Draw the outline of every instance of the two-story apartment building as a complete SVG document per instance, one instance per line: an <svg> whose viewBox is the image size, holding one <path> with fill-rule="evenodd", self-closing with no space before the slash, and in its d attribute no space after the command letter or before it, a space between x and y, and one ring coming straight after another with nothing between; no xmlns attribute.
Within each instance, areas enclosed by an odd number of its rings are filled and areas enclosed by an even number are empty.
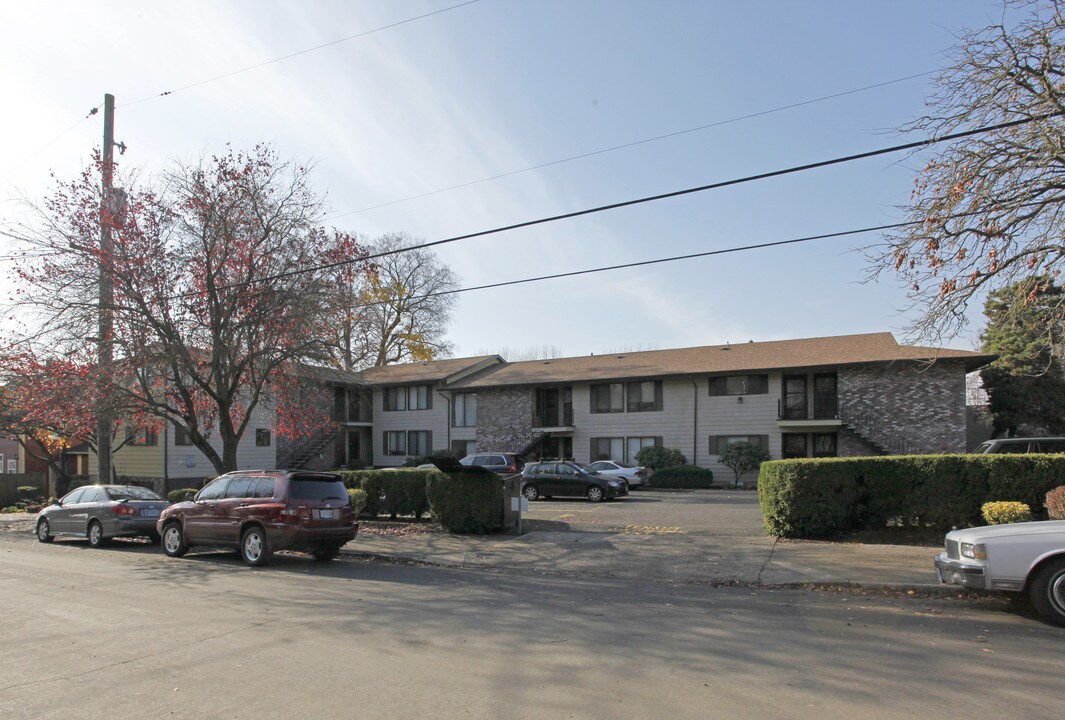
<svg viewBox="0 0 1065 720"><path fill-rule="evenodd" d="M656 444L680 449L690 463L711 468L724 480L730 473L717 460L726 444L742 439L760 444L775 458L965 451L965 373L990 362L993 356L967 351L900 345L890 333L736 344L508 363L497 357L469 358L378 368L361 375L373 395L373 465L401 465L407 456L445 448L461 456L474 450L524 452L531 456L570 457L581 463L605 458L632 461L639 448Z"/></svg>

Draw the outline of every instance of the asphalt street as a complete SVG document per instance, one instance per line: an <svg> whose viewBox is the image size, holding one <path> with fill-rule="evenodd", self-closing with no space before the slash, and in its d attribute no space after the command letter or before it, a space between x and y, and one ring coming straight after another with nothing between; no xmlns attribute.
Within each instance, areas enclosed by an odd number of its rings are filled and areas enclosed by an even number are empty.
<svg viewBox="0 0 1065 720"><path fill-rule="evenodd" d="M1058 718L1065 695L1065 632L992 604L898 594L875 595L739 588L379 563L348 559L322 565L303 555L280 555L268 569L246 569L232 553L203 552L172 560L147 543L118 542L100 551L71 540L42 546L26 533L0 533L0 668L0 718L376 718L409 717L458 718L898 718L964 716L970 718Z"/></svg>

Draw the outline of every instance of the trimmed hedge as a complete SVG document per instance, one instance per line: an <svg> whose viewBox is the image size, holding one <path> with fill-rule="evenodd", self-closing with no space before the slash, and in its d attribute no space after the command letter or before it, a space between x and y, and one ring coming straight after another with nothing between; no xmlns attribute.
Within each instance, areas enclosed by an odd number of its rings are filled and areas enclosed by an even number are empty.
<svg viewBox="0 0 1065 720"><path fill-rule="evenodd" d="M192 493L193 495L199 490L195 488L178 488L167 493L167 500L172 504L184 501L187 494Z"/></svg>
<svg viewBox="0 0 1065 720"><path fill-rule="evenodd" d="M766 530L770 535L789 538L820 537L863 528L882 528L889 524L945 530L982 524L981 507L984 503L1004 499L1042 508L1047 491L1065 483L1065 455L987 455L943 455L781 460L763 463L759 476L758 489Z"/></svg>
<svg viewBox="0 0 1065 720"><path fill-rule="evenodd" d="M419 519L430 510L426 492L426 480L431 475L439 475L439 471L424 469L403 469L399 470L373 470L337 471L347 488L359 488L365 491L366 495L365 513L374 518L381 514L386 514L393 519L400 515L412 515Z"/></svg>
<svg viewBox="0 0 1065 720"><path fill-rule="evenodd" d="M650 478L649 485L656 488L683 489L705 489L711 487L713 480L713 472L709 469L702 468L695 466L681 465L656 471Z"/></svg>
<svg viewBox="0 0 1065 720"><path fill-rule="evenodd" d="M458 473L451 475L435 472L429 476L426 484L428 498L433 518L449 532L468 534L483 534L502 527L502 514L504 498L504 488L502 478L486 469L483 473Z"/></svg>
<svg viewBox="0 0 1065 720"><path fill-rule="evenodd" d="M354 515L357 516L362 512L366 505L367 501L367 495L365 491L360 488L347 488L349 499Z"/></svg>

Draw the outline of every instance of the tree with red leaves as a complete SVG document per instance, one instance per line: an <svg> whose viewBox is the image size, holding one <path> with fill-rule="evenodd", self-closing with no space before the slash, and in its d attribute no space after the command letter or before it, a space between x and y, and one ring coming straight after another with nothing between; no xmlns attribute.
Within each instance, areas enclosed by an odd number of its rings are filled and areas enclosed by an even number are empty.
<svg viewBox="0 0 1065 720"><path fill-rule="evenodd" d="M73 182L60 183L32 222L7 231L23 245L12 302L23 325L21 335L4 353L0 368L14 385L33 387L39 404L54 404L54 410L89 429L101 407L110 406L129 430L168 424L181 429L220 473L237 468L237 447L257 411L266 411L282 419L275 430L288 437L314 433L329 427L328 404L307 408L308 390L298 371L299 363L326 357L325 343L339 308L337 288L370 268L354 235L324 229L322 199L309 187L307 167L279 160L273 149L259 145L247 153L231 151L193 163L177 163L149 185L134 174L121 179L127 197L122 215L101 208L100 158ZM102 270L113 277L114 363L98 370L95 353L98 311L98 279ZM103 255L99 242L100 212L112 227L113 252ZM27 420L40 409L21 405Z"/></svg>

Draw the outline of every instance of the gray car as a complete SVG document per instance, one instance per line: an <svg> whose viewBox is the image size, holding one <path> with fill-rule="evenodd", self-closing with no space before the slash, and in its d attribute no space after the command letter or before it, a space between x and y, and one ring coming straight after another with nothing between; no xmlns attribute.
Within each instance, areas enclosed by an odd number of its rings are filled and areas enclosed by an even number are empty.
<svg viewBox="0 0 1065 720"><path fill-rule="evenodd" d="M123 485L91 485L76 488L59 500L41 510L37 517L36 532L38 540L43 543L52 542L56 536L70 536L88 539L90 546L99 547L109 539L122 536L147 536L156 544L160 539L155 527L161 511L170 503L151 490L139 486Z"/></svg>

